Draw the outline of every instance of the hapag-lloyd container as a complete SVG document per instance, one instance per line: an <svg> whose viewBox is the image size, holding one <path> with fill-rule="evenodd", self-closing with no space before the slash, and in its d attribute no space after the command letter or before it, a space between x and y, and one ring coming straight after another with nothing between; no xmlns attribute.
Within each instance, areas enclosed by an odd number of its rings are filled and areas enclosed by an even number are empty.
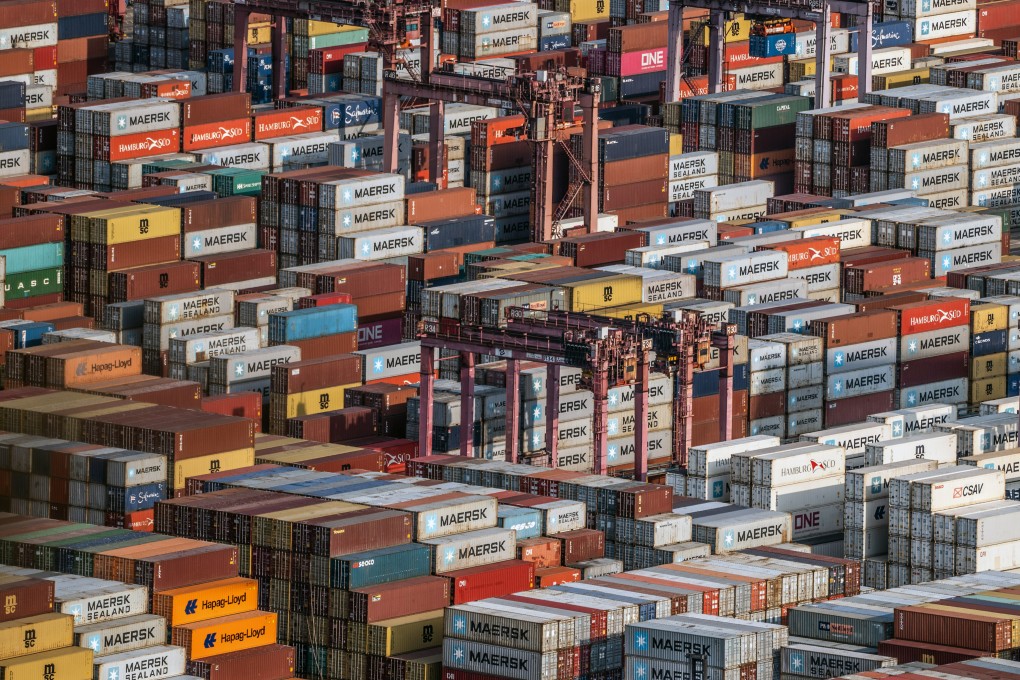
<svg viewBox="0 0 1020 680"><path fill-rule="evenodd" d="M190 659L200 659L220 654L249 649L272 643L277 639L277 614L272 612L252 611L217 618L201 622L183 624L173 628L171 637L172 643L183 647ZM212 646L207 643L210 639L216 640Z"/></svg>
<svg viewBox="0 0 1020 680"><path fill-rule="evenodd" d="M512 530L493 528L467 532L451 536L424 540L423 544L431 550L435 573L442 573L512 559L516 556L516 533Z"/></svg>
<svg viewBox="0 0 1020 680"><path fill-rule="evenodd" d="M928 433L904 437L888 441L881 441L868 445L865 455L865 463L870 466L906 462L923 458L941 464L952 464L956 462L957 441L955 435L943 433Z"/></svg>

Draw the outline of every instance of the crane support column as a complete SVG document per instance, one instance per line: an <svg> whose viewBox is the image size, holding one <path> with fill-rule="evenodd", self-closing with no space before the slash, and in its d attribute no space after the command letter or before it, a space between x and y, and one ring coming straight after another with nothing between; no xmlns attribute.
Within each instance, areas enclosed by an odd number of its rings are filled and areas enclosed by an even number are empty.
<svg viewBox="0 0 1020 680"><path fill-rule="evenodd" d="M600 88L591 86L593 81L589 81L589 91L580 98L583 111L584 126L582 134L583 138L583 144L581 161L582 165L589 173L590 181L582 186L583 215L587 232L592 233L596 231L599 211L599 201L598 130L597 125Z"/></svg>
<svg viewBox="0 0 1020 680"><path fill-rule="evenodd" d="M284 99L287 95L287 81L286 74L287 52L287 27L286 18L282 16L277 16L272 27L271 38L272 55L273 63L272 77L273 95L275 99ZM237 56L235 52L235 64Z"/></svg>
<svg viewBox="0 0 1020 680"><path fill-rule="evenodd" d="M508 359L506 367L506 462L517 463L519 459L520 445L520 364L518 359Z"/></svg>
<svg viewBox="0 0 1020 680"><path fill-rule="evenodd" d="M545 445L550 457L550 467L557 468L558 450L559 398L560 384L560 366L556 364L547 364L546 419Z"/></svg>
<svg viewBox="0 0 1020 680"><path fill-rule="evenodd" d="M635 449L634 478L638 481L646 481L648 469L648 414L649 410L648 393L649 373L650 369L648 352L642 349L639 353L636 381L634 385L635 407Z"/></svg>
<svg viewBox="0 0 1020 680"><path fill-rule="evenodd" d="M235 57L233 69L233 85L232 90L237 93L246 91L247 68L248 30L250 11L242 6L235 5L234 24L234 41Z"/></svg>
<svg viewBox="0 0 1020 680"><path fill-rule="evenodd" d="M391 92L387 92L387 84L384 83L382 102L383 110L382 114L384 133L384 171L388 173L397 173L399 166L399 112L400 108L399 97Z"/></svg>
<svg viewBox="0 0 1020 680"><path fill-rule="evenodd" d="M420 409L419 422L419 456L431 455L433 446L433 427L434 417L432 405L434 400L435 353L436 348L422 344L420 358L420 404L424 407Z"/></svg>
<svg viewBox="0 0 1020 680"><path fill-rule="evenodd" d="M733 372L734 368L735 326L727 324L724 330L725 335L716 339L715 346L720 350L720 366L721 370L720 393L720 441L729 441L734 437L732 428L734 405L734 377Z"/></svg>
<svg viewBox="0 0 1020 680"><path fill-rule="evenodd" d="M820 14L822 20L816 24L816 60L815 91L815 108L824 108L832 105L831 82L831 58L832 54L831 45L832 36L831 23L831 14L828 2L823 4Z"/></svg>
<svg viewBox="0 0 1020 680"><path fill-rule="evenodd" d="M668 57L665 99L666 103L679 101L683 74L684 46L683 17L684 6L682 2L669 2L667 51Z"/></svg>
<svg viewBox="0 0 1020 680"><path fill-rule="evenodd" d="M475 403L475 353L461 351L460 355L461 365L460 373L461 383L461 438L460 449L461 455L468 457L474 457L474 427L475 415L474 411Z"/></svg>
<svg viewBox="0 0 1020 680"><path fill-rule="evenodd" d="M718 10L713 10L710 15L709 30L708 69L709 93L718 93L723 91L725 40L725 13Z"/></svg>
<svg viewBox="0 0 1020 680"><path fill-rule="evenodd" d="M430 153L429 164L430 180L438 185L441 190L447 187L448 171L446 160L445 131L445 102L441 100L430 101L429 115L430 135L429 139Z"/></svg>
<svg viewBox="0 0 1020 680"><path fill-rule="evenodd" d="M858 67L858 97L862 96L872 90L872 55L873 47L871 38L873 25L873 8L870 3L866 3L866 14L860 28L859 36L867 36L859 38L858 52L859 56Z"/></svg>
<svg viewBox="0 0 1020 680"><path fill-rule="evenodd" d="M606 349L598 348L595 354L596 358L593 362L593 395L594 403L593 426L593 465L595 474L606 474L608 467L608 456L609 452L607 432L608 428L608 363L604 355Z"/></svg>

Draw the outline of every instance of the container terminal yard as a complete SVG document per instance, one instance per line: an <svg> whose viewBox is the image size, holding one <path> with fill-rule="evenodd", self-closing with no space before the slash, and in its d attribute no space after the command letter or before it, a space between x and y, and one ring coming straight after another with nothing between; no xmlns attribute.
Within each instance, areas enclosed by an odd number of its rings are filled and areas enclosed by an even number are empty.
<svg viewBox="0 0 1020 680"><path fill-rule="evenodd" d="M1020 249L1010 243L1020 224L1020 0L0 0L0 648L2 680L1020 680Z"/></svg>

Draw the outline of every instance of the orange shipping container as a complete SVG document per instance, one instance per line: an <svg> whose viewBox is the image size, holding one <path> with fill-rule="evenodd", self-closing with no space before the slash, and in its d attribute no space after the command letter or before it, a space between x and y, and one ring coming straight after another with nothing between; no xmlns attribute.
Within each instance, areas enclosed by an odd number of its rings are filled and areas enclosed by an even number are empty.
<svg viewBox="0 0 1020 680"><path fill-rule="evenodd" d="M523 115L513 115L475 121L472 122L472 142L487 147L518 141L515 131L523 131L526 120Z"/></svg>
<svg viewBox="0 0 1020 680"><path fill-rule="evenodd" d="M153 594L152 612L166 618L171 626L178 626L226 616L255 611L257 607L258 583L252 579L237 577L169 590Z"/></svg>
<svg viewBox="0 0 1020 680"><path fill-rule="evenodd" d="M517 553L518 559L529 562L533 562L538 569L557 567L561 565L562 542L554 538L544 537L537 537L517 541Z"/></svg>
<svg viewBox="0 0 1020 680"><path fill-rule="evenodd" d="M793 269L811 267L839 262L840 258L840 237L819 236L772 245L768 249L783 251L788 254L788 269Z"/></svg>
<svg viewBox="0 0 1020 680"><path fill-rule="evenodd" d="M546 588L565 583L577 582L581 580L581 571L575 568L560 566L540 569L536 569L536 587L541 588Z"/></svg>
<svg viewBox="0 0 1020 680"><path fill-rule="evenodd" d="M71 353L63 356L52 357L48 360L46 381L50 387L73 387L108 379L141 374L141 348L117 345L113 345L108 348L103 348Z"/></svg>
<svg viewBox="0 0 1020 680"><path fill-rule="evenodd" d="M253 118L253 134L256 141L290 135L314 132L321 132L323 127L322 107L303 106L277 110L270 112L256 114Z"/></svg>
<svg viewBox="0 0 1020 680"><path fill-rule="evenodd" d="M184 647L190 661L231 652L241 651L275 643L277 639L277 613L254 611L173 627L171 637L171 644Z"/></svg>

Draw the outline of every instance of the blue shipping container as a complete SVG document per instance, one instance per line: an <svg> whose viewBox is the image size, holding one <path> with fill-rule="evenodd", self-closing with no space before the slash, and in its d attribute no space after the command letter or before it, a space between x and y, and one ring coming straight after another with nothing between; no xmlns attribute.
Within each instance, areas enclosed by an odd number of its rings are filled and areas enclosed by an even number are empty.
<svg viewBox="0 0 1020 680"><path fill-rule="evenodd" d="M46 243L36 245L10 249L0 251L0 256L6 257L6 274L14 274L63 266L64 254L64 243Z"/></svg>
<svg viewBox="0 0 1020 680"><path fill-rule="evenodd" d="M22 123L0 123L0 152L29 149L29 131L28 126Z"/></svg>
<svg viewBox="0 0 1020 680"><path fill-rule="evenodd" d="M785 230L789 228L788 223L776 220L767 220L750 225L754 230L756 234L762 234Z"/></svg>
<svg viewBox="0 0 1020 680"><path fill-rule="evenodd" d="M1004 330L1000 330L976 334L972 336L971 345L971 352L974 357L986 356L1007 351L1008 341L1008 332Z"/></svg>
<svg viewBox="0 0 1020 680"><path fill-rule="evenodd" d="M22 349L37 346L42 344L42 336L46 333L53 331L56 327L52 324L47 322L32 322L13 327L14 335L14 344L16 349Z"/></svg>
<svg viewBox="0 0 1020 680"><path fill-rule="evenodd" d="M371 586L431 574L432 569L430 547L421 544L411 543L333 558L330 562L330 586L347 590Z"/></svg>
<svg viewBox="0 0 1020 680"><path fill-rule="evenodd" d="M269 332L270 342L279 343L315 338L341 333L357 332L357 306L347 304L337 304L322 307L303 309L280 313L270 315Z"/></svg>
<svg viewBox="0 0 1020 680"><path fill-rule="evenodd" d="M81 15L60 17L58 21L58 40L66 40L94 36L106 36L109 30L108 25L108 16L106 12Z"/></svg>
<svg viewBox="0 0 1020 680"><path fill-rule="evenodd" d="M543 531L541 511L534 509L503 505L498 505L498 526L505 529L513 529L516 533L516 540L539 537Z"/></svg>
<svg viewBox="0 0 1020 680"><path fill-rule="evenodd" d="M751 36L749 43L749 56L760 58L771 58L781 56L791 56L796 54L796 33L786 33L764 36Z"/></svg>
<svg viewBox="0 0 1020 680"><path fill-rule="evenodd" d="M909 21L888 21L872 25L872 49L888 48L910 44L913 40L913 24ZM849 48L851 52L857 52L859 48L859 29L849 33Z"/></svg>
<svg viewBox="0 0 1020 680"><path fill-rule="evenodd" d="M166 498L166 482L159 482L132 487L107 486L107 510L113 512L130 512L153 508L157 502Z"/></svg>
<svg viewBox="0 0 1020 680"><path fill-rule="evenodd" d="M656 94L659 92L660 84L664 79L666 75L666 71L658 71L654 72L632 76L627 76L619 78L619 96L622 98L644 95Z"/></svg>
<svg viewBox="0 0 1020 680"><path fill-rule="evenodd" d="M424 230L425 236L425 252L429 252L442 249L491 241L495 240L495 218L485 215L475 215L424 223L420 225Z"/></svg>
<svg viewBox="0 0 1020 680"><path fill-rule="evenodd" d="M539 51L548 51L564 49L571 47L571 39L569 35L549 35L541 38L539 42Z"/></svg>

